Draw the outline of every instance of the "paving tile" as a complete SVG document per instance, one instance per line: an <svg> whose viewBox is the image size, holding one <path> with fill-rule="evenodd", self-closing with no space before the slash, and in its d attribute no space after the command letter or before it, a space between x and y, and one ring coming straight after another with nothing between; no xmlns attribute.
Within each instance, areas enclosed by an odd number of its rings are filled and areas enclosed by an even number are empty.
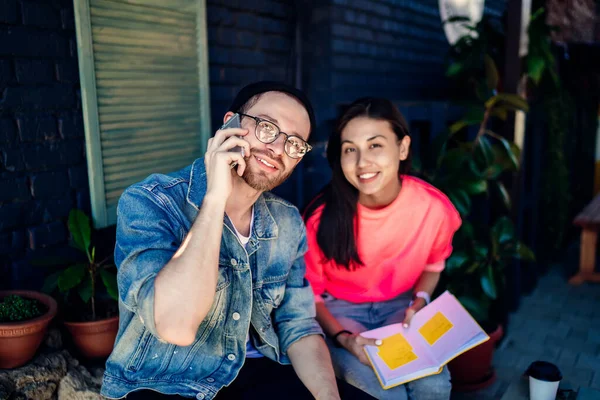
<svg viewBox="0 0 600 400"><path fill-rule="evenodd" d="M569 369L574 367L577 361L579 353L566 349L562 349L559 357L556 364L561 370Z"/></svg>
<svg viewBox="0 0 600 400"><path fill-rule="evenodd" d="M588 368L596 371L600 371L600 357L593 355L583 353L579 355L575 367L582 368Z"/></svg>
<svg viewBox="0 0 600 400"><path fill-rule="evenodd" d="M600 371L598 370L596 370L592 379L592 381L590 385L591 387L596 389L600 389Z"/></svg>
<svg viewBox="0 0 600 400"><path fill-rule="evenodd" d="M593 389L587 388L581 388L577 396L577 400L596 400L600 399L600 390Z"/></svg>
<svg viewBox="0 0 600 400"><path fill-rule="evenodd" d="M563 379L577 386L582 387L589 387L593 377L593 370L586 368L572 368L561 371L563 375Z"/></svg>

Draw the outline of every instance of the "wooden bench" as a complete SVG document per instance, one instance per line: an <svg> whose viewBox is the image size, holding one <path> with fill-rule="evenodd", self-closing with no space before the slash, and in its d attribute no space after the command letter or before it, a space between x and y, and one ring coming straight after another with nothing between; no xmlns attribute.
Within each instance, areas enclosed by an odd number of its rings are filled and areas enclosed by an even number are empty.
<svg viewBox="0 0 600 400"><path fill-rule="evenodd" d="M597 239L600 226L600 195L597 195L577 216L573 223L582 227L580 250L580 255L579 272L570 279L569 284L578 285L586 281L600 282L600 273L595 273L596 255Z"/></svg>

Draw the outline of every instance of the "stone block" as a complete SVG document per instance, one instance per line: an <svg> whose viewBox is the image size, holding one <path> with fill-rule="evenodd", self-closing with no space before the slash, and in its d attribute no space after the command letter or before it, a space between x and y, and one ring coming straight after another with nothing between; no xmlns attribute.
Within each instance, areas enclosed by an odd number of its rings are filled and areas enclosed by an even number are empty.
<svg viewBox="0 0 600 400"><path fill-rule="evenodd" d="M23 160L22 153L20 148L14 148L10 149L6 149L1 151L0 156L5 169L12 172L25 170L25 165Z"/></svg>
<svg viewBox="0 0 600 400"><path fill-rule="evenodd" d="M56 63L56 76L59 82L70 83L79 83L79 70L77 60L78 59L72 58L65 61L60 61Z"/></svg>
<svg viewBox="0 0 600 400"><path fill-rule="evenodd" d="M59 172L46 172L35 174L31 179L31 189L34 199L58 198L63 196L69 189L69 181L66 172L61 171Z"/></svg>
<svg viewBox="0 0 600 400"><path fill-rule="evenodd" d="M17 135L17 127L14 120L11 118L0 118L0 144L9 144L14 142Z"/></svg>
<svg viewBox="0 0 600 400"><path fill-rule="evenodd" d="M29 248L33 250L58 244L65 241L67 237L67 231L63 223L59 221L55 221L51 223L28 228L27 231L29 242Z"/></svg>
<svg viewBox="0 0 600 400"><path fill-rule="evenodd" d="M22 177L18 178L0 181L0 202L10 202L28 200L30 197L29 189L27 183L26 178Z"/></svg>
<svg viewBox="0 0 600 400"><path fill-rule="evenodd" d="M39 27L56 29L61 27L62 23L59 9L50 4L28 0L22 0L21 4L22 16L24 25L39 26Z"/></svg>
<svg viewBox="0 0 600 400"><path fill-rule="evenodd" d="M45 59L17 59L15 62L15 71L18 84L31 84L50 83L55 81L55 69L52 61Z"/></svg>
<svg viewBox="0 0 600 400"><path fill-rule="evenodd" d="M22 142L44 142L58 138L58 134L57 123L55 117L51 115L36 116L26 115L17 117L17 125L19 129L19 134Z"/></svg>

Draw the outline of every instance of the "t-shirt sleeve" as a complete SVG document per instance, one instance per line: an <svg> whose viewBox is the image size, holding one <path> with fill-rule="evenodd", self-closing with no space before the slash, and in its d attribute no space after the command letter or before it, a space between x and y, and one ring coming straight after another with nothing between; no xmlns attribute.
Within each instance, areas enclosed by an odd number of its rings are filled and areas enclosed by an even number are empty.
<svg viewBox="0 0 600 400"><path fill-rule="evenodd" d="M320 299L325 290L325 278L323 264L325 259L316 239L318 223L318 219L314 216L307 221L306 225L308 250L305 254L306 274L306 278L311 285L317 301Z"/></svg>
<svg viewBox="0 0 600 400"><path fill-rule="evenodd" d="M453 249L452 244L452 240L455 233L459 228L462 222L459 213L448 199L444 198L436 214L440 221L435 237L433 245L426 263L428 265L437 265L442 261L446 260L451 254Z"/></svg>

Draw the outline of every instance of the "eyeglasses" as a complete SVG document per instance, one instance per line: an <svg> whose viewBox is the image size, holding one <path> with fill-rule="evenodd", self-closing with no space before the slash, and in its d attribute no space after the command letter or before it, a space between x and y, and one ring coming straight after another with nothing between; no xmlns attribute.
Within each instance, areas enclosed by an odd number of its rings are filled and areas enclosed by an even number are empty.
<svg viewBox="0 0 600 400"><path fill-rule="evenodd" d="M302 158L305 154L312 150L312 147L306 141L299 137L294 135L290 135L281 131L277 125L267 120L257 117L242 113L238 113L239 115L251 118L256 122L255 136L260 142L267 144L272 143L277 140L280 134L285 135L286 139L284 147L285 154L294 159Z"/></svg>

